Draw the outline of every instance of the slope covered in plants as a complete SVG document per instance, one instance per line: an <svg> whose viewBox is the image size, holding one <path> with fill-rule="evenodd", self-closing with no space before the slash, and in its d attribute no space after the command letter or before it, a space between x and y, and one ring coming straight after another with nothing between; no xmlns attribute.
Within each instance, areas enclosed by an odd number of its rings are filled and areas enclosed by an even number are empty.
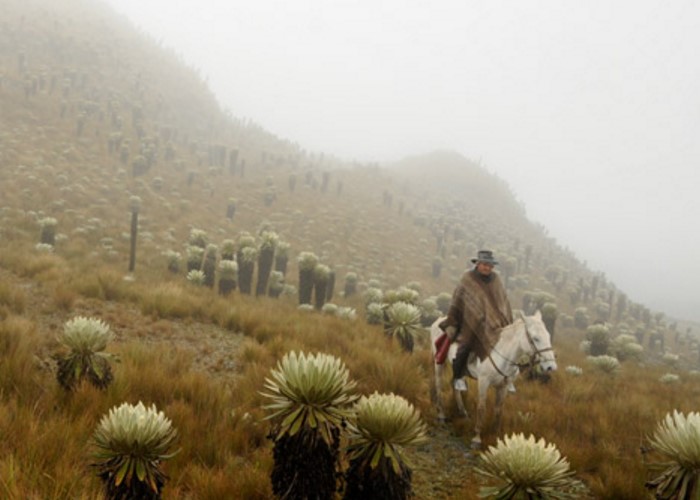
<svg viewBox="0 0 700 500"><path fill-rule="evenodd" d="M414 464L413 487L420 498L473 497L477 483L463 449L473 422L457 420L445 428L435 425L429 399L431 363L426 332L417 326L382 329L383 309L393 302L425 324L438 315L455 283L479 248L494 249L515 308L542 310L554 339L562 369L549 384L523 383L507 404L505 428L511 432L532 432L556 444L597 497L640 498L647 470L638 448L666 412L690 410L698 392L689 368L698 366L697 341L670 319L631 300L601 273L590 269L527 217L505 182L456 152L433 152L385 165L350 163L290 142L222 109L197 72L99 3L88 0L7 0L0 4L0 404L0 425L12 436L0 448L0 491L9 498L43 497L70 498L93 497L101 487L89 468L89 437L104 414L125 402L158 406L178 431L180 452L167 463L166 496L177 498L269 497L272 455L260 392L271 369L288 351L327 352L344 360L360 394L394 393L418 408L429 425L428 443L407 451ZM81 382L67 394L56 381L58 336L65 323L78 316L98 317L116 334L105 350L122 361L111 366L113 377L104 391ZM501 436L486 434L488 445Z"/></svg>

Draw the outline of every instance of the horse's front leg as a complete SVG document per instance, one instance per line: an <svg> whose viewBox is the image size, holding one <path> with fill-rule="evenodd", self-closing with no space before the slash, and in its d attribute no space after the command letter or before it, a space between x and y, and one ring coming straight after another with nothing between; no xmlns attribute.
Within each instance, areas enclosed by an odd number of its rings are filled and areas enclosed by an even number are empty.
<svg viewBox="0 0 700 500"><path fill-rule="evenodd" d="M505 397L508 391L509 384L506 379L505 383L498 387L496 391L495 406L494 413L495 425L496 433L500 435L501 431L501 423L502 410Z"/></svg>
<svg viewBox="0 0 700 500"><path fill-rule="evenodd" d="M433 396L433 400L436 408L438 421L444 423L446 419L441 393L442 377L442 371L443 365L438 364L434 362L434 377Z"/></svg>
<svg viewBox="0 0 700 500"><path fill-rule="evenodd" d="M481 449L481 433L485 417L486 406L489 384L487 380L480 378L478 380L478 396L475 429L474 428L475 434L472 440L471 445L472 449Z"/></svg>

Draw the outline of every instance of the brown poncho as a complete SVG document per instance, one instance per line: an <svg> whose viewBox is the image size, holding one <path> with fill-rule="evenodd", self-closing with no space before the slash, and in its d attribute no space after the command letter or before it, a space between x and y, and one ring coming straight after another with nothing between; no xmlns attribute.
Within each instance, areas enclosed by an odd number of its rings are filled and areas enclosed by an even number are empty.
<svg viewBox="0 0 700 500"><path fill-rule="evenodd" d="M454 326L458 331L457 341L461 344L468 344L470 350L476 353L482 360L487 357L491 349L497 342L502 328L513 322L512 311L505 289L498 274L492 273L488 282L482 279L475 268L464 273L459 284L454 292L447 319L441 323L441 327Z"/></svg>

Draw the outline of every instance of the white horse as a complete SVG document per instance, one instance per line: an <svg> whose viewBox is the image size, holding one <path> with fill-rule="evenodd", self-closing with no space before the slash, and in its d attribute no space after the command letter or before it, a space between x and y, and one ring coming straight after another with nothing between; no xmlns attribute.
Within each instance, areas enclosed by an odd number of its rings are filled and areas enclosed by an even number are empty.
<svg viewBox="0 0 700 500"><path fill-rule="evenodd" d="M492 386L496 388L495 416L496 428L500 429L502 406L508 387L519 374L519 360L525 356L529 357L530 364L539 366L545 373L558 369L552 347L550 335L543 322L539 310L535 315L526 317L521 313L517 319L501 331L500 338L487 357L482 361L472 353L467 367L469 376L478 382L478 399L475 429L475 435L472 441L472 448L481 448L481 432L485 414L488 389ZM440 421L446 420L441 395L441 387L443 364L434 363L435 373L434 399ZM443 333L438 325L445 317L441 317L431 325L431 343L433 358L435 354L435 340ZM459 413L464 417L468 415L463 402L462 391L453 388ZM450 348L446 362L454 360L458 345L454 342Z"/></svg>

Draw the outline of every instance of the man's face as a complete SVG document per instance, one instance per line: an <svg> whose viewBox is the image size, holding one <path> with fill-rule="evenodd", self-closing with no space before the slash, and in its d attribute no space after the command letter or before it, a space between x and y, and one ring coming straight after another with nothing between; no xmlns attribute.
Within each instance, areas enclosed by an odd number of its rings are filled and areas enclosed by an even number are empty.
<svg viewBox="0 0 700 500"><path fill-rule="evenodd" d="M491 273L493 269L494 265L490 263L480 261L476 263L477 272L484 276L489 276Z"/></svg>

